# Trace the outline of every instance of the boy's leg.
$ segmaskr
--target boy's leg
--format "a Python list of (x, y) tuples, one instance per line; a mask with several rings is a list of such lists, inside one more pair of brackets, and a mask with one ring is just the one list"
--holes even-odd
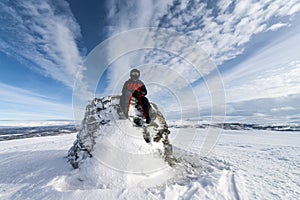
[(123, 113), (126, 118), (128, 117), (128, 105), (129, 99), (126, 98), (126, 96), (121, 96), (120, 101), (120, 107)]
[(149, 115), (149, 111), (151, 107), (151, 106), (148, 99), (144, 96), (140, 96), (139, 98), (139, 102), (143, 109), (144, 115), (146, 119), (146, 123), (150, 123), (151, 119)]

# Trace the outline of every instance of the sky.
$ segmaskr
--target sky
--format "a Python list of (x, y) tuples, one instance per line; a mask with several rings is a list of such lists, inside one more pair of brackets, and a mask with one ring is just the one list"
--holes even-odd
[[(213, 113), (212, 107), (224, 103), (226, 116), (266, 117), (275, 118), (283, 117), (289, 119), (299, 118), (300, 107), (297, 103), (300, 99), (300, 56), (299, 52), (300, 28), (300, 2), (296, 0), (234, 0), (205, 1), (195, 0), (185, 1), (173, 0), (159, 1), (155, 0), (139, 1), (110, 0), (104, 1), (56, 0), (33, 1), (2, 0), (0, 7), (0, 120), (74, 120), (74, 102), (82, 97), (82, 106), (93, 96), (101, 96), (120, 93), (123, 82), (128, 78), (128, 71), (133, 67), (141, 69), (141, 77), (147, 86), (149, 99), (157, 104), (168, 118), (209, 116)], [(157, 34), (150, 36), (136, 31), (146, 27), (154, 27)], [(200, 68), (193, 66), (188, 60), (200, 64)], [(126, 30), (129, 35), (123, 34)], [(185, 56), (179, 57), (176, 53)], [(102, 75), (100, 68), (104, 70)]]

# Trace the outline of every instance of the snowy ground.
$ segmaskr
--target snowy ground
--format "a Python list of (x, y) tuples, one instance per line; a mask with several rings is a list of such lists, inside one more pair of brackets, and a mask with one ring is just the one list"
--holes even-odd
[[(166, 181), (164, 176), (172, 176), (172, 170), (165, 169), (151, 175), (147, 174), (143, 175), (127, 174), (128, 182), (124, 184), (111, 185), (107, 183), (99, 183), (99, 177), (109, 176), (108, 171), (92, 171), (95, 177), (91, 177), (91, 173), (87, 167), (75, 171), (66, 161), (66, 155), (77, 134), (67, 134), (63, 135), (5, 141), (0, 141), (0, 199), (112, 199), (300, 199), (300, 132), (259, 131), (231, 130), (223, 131), (216, 146), (206, 159), (201, 159), (196, 153), (200, 151), (201, 145), (207, 130), (201, 129), (196, 138), (191, 130), (187, 128), (175, 135), (176, 130), (172, 129), (172, 138), (176, 147), (174, 152), (189, 160), (194, 160), (196, 164), (201, 162), (201, 166), (195, 166), (199, 173), (197, 176), (188, 177), (184, 176), (171, 178)], [(160, 184), (156, 183), (147, 188), (138, 181), (147, 179), (156, 180), (161, 180)], [(194, 142), (189, 146), (189, 150), (195, 154), (188, 154), (180, 148), (185, 147), (193, 138)], [(89, 162), (94, 162), (92, 158)]]
[[(227, 130), (222, 132), (219, 140), (216, 146), (212, 152), (208, 157), (210, 163), (207, 167), (213, 169), (212, 173), (209, 172), (203, 177), (209, 180), (203, 187), (199, 186), (202, 190), (195, 191), (194, 195), (201, 198), (206, 194), (206, 199), (300, 199), (300, 136), (299, 132), (285, 132), (263, 131), (233, 131)], [(183, 193), (192, 192), (193, 187), (186, 187), (187, 191)], [(199, 151), (196, 143), (192, 148), (195, 152)], [(189, 137), (184, 136), (182, 140)], [(199, 184), (197, 181), (192, 184)]]

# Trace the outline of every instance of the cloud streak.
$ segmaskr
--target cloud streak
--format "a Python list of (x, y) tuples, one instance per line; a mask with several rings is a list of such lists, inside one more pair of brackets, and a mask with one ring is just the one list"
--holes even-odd
[(74, 81), (79, 69), (82, 64), (82, 54), (79, 49), (76, 42), (81, 38), (80, 28), (71, 12), (68, 4), (64, 1), (35, 1), (31, 0), (27, 1), (11, 1), (5, 0), (0, 2), (0, 21), (1, 25), (0, 32), (0, 50), (6, 54), (15, 58), (29, 67), (40, 72), (46, 76), (49, 76), (58, 81), (71, 88), (73, 87)]
[(257, 52), (249, 59), (240, 64), (231, 71), (224, 74), (223, 78), (227, 89), (227, 100), (231, 102), (236, 101), (248, 100), (262, 98), (273, 98), (297, 94), (300, 94), (300, 82), (298, 77), (300, 77), (300, 57), (298, 53), (299, 49), (295, 44), (300, 38), (299, 34), (285, 36), (285, 40), (272, 42), (272, 44)]
[(13, 119), (11, 120), (18, 119), (28, 120), (59, 119), (72, 119), (72, 109), (71, 105), (57, 103), (52, 99), (48, 97), (41, 95), (29, 90), (27, 90), (9, 85), (0, 83), (0, 96), (2, 97), (0, 100), (0, 111), (1, 115), (0, 119), (4, 120), (5, 119)]
[(232, 114), (236, 113), (250, 115), (254, 113), (262, 113), (265, 115), (275, 116), (298, 115), (300, 108), (298, 103), (300, 100), (300, 83), (299, 79), (300, 75), (300, 64), (299, 47), (293, 44), (300, 40), (299, 30), (299, 26), (295, 28), (295, 33), (284, 35), (279, 41), (275, 41), (269, 45), (257, 52), (250, 58), (239, 64), (233, 69), (224, 74), (223, 78), (225, 85), (228, 108), (228, 114)]

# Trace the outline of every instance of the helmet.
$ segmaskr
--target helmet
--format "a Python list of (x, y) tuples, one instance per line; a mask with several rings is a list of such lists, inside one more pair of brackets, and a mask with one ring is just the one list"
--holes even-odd
[(136, 69), (132, 69), (130, 72), (130, 75), (131, 79), (138, 80), (140, 76), (140, 71)]

